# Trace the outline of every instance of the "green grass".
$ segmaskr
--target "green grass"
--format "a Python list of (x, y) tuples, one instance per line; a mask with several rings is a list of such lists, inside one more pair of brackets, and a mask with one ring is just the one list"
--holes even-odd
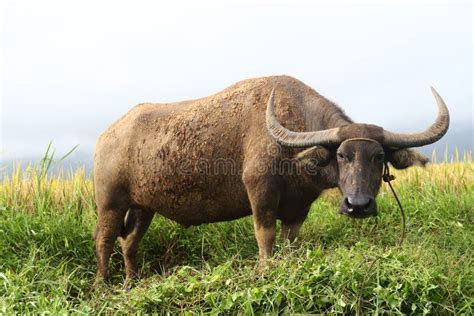
[(474, 164), (469, 155), (464, 161), (434, 164), (425, 169), (415, 168), (405, 171), (395, 171), (397, 178), (393, 183), (403, 203), (407, 217), (407, 231), (404, 245), (397, 247), (401, 227), (400, 216), (395, 201), (384, 185), (378, 200), (381, 216), (377, 219), (357, 221), (337, 215), (338, 192), (330, 191), (315, 203), (296, 243), (290, 246), (278, 241), (268, 268), (263, 271), (257, 269), (257, 248), (253, 233), (251, 218), (185, 229), (158, 215), (140, 245), (141, 278), (130, 291), (123, 286), (124, 277), (122, 258), (118, 245), (112, 257), (110, 283), (94, 287), (95, 257), (92, 235), (96, 220), (92, 181), (80, 170), (68, 176), (47, 176), (45, 172), (32, 168), (22, 172), (20, 168), (0, 185), (0, 314), (52, 312), (99, 313), (122, 312), (222, 313), (259, 314), (263, 312), (277, 313), (410, 314), (459, 314), (472, 315), (474, 311)]

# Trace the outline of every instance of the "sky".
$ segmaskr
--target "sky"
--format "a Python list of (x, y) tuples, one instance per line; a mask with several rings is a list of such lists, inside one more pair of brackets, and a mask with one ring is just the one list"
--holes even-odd
[(194, 1), (28, 1), (3, 1), (1, 9), (1, 134), (0, 153), (4, 161), (41, 156), (51, 140), (58, 153), (64, 153), (77, 144), (86, 164), (92, 161), (94, 144), (99, 134), (134, 105), (144, 102), (169, 102), (197, 98), (215, 93), (236, 82), (251, 77), (285, 74), (298, 78), (343, 108), (354, 121), (377, 124), (390, 130), (404, 132), (424, 130), (436, 118), (437, 108), (429, 87), (434, 86), (445, 100), (451, 112), (450, 145), (461, 139), (472, 150), (473, 125), (472, 2), (445, 1), (374, 1), (368, 2), (330, 1)]

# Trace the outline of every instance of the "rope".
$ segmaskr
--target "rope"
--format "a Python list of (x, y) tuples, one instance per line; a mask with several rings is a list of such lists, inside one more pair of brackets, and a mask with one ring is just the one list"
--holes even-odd
[(360, 137), (354, 137), (356, 138), (351, 138), (347, 139), (342, 142), (341, 142), (339, 146), (341, 146), (343, 143), (353, 141), (367, 141), (374, 142), (380, 144), (378, 141), (370, 138)]
[(402, 224), (402, 229), (398, 245), (399, 248), (401, 246), (404, 240), (406, 229), (406, 218), (404, 210), (400, 201), (390, 181), (394, 180), (395, 178), (394, 176), (390, 174), (390, 170), (386, 161), (384, 164), (383, 181), (387, 183), (389, 186), (397, 202), (401, 214)]
[[(402, 221), (402, 230), (400, 236), (399, 241), (397, 245), (399, 247), (401, 246), (404, 240), (406, 229), (406, 219), (404, 210), (400, 201), (392, 185), (391, 186), (391, 181), (395, 180), (394, 176), (390, 174), (388, 163), (384, 161), (384, 168), (382, 177), (383, 181), (388, 184), (396, 200), (400, 210)], [(378, 256), (371, 262), (359, 289), (357, 304), (358, 308), (355, 315), (359, 315), (363, 314), (362, 312), (361, 304), (362, 298), (362, 294), (366, 284), (366, 282), (370, 273), (378, 260), (382, 258)]]

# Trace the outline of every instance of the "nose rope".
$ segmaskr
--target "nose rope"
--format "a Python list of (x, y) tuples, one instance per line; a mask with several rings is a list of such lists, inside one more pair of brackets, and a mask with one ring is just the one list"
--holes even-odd
[(387, 162), (384, 162), (384, 168), (383, 175), (382, 177), (384, 182), (386, 182), (389, 186), (396, 200), (400, 210), (402, 222), (402, 229), (398, 245), (400, 247), (403, 243), (406, 230), (406, 219), (404, 210), (400, 201), (391, 183), (391, 181), (395, 179), (396, 178), (392, 175), (390, 173), (389, 167)]

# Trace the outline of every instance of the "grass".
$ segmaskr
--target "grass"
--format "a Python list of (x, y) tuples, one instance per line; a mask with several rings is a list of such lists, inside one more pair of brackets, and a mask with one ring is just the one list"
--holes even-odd
[(269, 268), (262, 272), (256, 269), (257, 249), (250, 217), (230, 222), (198, 226), (186, 229), (158, 215), (141, 244), (141, 278), (130, 291), (123, 286), (124, 276), (120, 248), (116, 246), (111, 265), (112, 281), (94, 288), (95, 256), (92, 235), (96, 220), (92, 181), (82, 170), (50, 177), (44, 169), (49, 165), (46, 159), (39, 168), (30, 167), (22, 171), (19, 166), (11, 177), (5, 177), (0, 186), (0, 313), (125, 313), (133, 312), (239, 314), (281, 313), (402, 314), (459, 314), (472, 315), (474, 311), (474, 165), (470, 155), (461, 160), (433, 164), (424, 169), (416, 167), (405, 171), (393, 171), (397, 178), (393, 183), (403, 203), (407, 217), (407, 232), (404, 245), (396, 247), (400, 232), (400, 215), (395, 202), (385, 185), (377, 198), (381, 215), (378, 219), (355, 221), (337, 214), (339, 199), (337, 191), (329, 191), (315, 203), (296, 243), (290, 246), (278, 241)]

